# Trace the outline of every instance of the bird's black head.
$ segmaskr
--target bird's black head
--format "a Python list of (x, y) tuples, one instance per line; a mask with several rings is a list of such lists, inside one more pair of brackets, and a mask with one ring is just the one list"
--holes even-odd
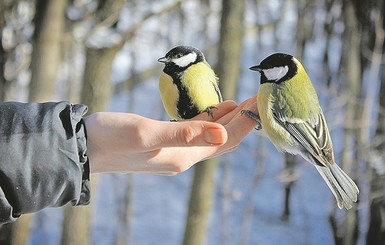
[(183, 71), (193, 64), (206, 60), (203, 54), (199, 49), (189, 46), (177, 46), (172, 49), (166, 53), (165, 57), (159, 58), (158, 61), (162, 63), (165, 63), (165, 67), (163, 71), (167, 74), (171, 76), (175, 74)]
[(274, 53), (262, 60), (260, 64), (255, 66), (250, 67), (251, 70), (257, 71), (261, 73), (261, 84), (269, 82), (270, 83), (275, 83), (279, 84), (283, 82), (288, 80), (297, 74), (297, 67), (295, 59), (292, 55), (281, 53)]

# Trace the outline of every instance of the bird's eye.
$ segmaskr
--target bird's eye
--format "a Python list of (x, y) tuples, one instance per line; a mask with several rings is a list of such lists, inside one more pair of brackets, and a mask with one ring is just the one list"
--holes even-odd
[(178, 54), (174, 57), (176, 58), (180, 58), (184, 55), (181, 54)]

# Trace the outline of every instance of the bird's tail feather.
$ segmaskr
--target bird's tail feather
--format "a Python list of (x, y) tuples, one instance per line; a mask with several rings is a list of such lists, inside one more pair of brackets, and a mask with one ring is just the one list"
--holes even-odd
[(316, 168), (331, 190), (337, 201), (338, 206), (341, 210), (344, 206), (346, 209), (350, 209), (353, 205), (353, 203), (357, 201), (357, 197), (359, 192), (359, 190), (357, 186), (354, 182), (336, 163), (334, 163), (328, 167), (324, 167), (316, 165), (315, 164)]

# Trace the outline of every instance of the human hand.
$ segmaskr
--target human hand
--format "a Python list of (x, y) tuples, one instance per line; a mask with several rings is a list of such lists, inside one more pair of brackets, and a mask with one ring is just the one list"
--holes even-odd
[(205, 112), (192, 119), (178, 122), (159, 121), (143, 117), (135, 114), (127, 113), (99, 112), (91, 115), (85, 119), (88, 138), (87, 142), (88, 148), (87, 153), (90, 160), (91, 172), (141, 172), (172, 175), (185, 171), (199, 161), (213, 157), (235, 149), (241, 141), (256, 125), (255, 121), (246, 116), (242, 116), (240, 111), (246, 109), (256, 111), (256, 97), (244, 101), (239, 107), (232, 101), (226, 101), (218, 105), (212, 117)]

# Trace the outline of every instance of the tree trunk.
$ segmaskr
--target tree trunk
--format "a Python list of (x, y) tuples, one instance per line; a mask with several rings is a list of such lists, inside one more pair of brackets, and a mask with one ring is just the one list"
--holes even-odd
[(334, 18), (332, 14), (332, 9), (334, 2), (333, 0), (328, 0), (326, 1), (325, 2), (325, 9), (326, 13), (328, 13), (327, 19), (324, 24), (325, 39), (326, 39), (325, 43), (325, 47), (323, 57), (323, 65), (324, 73), (327, 77), (326, 82), (329, 89), (331, 88), (332, 81), (333, 79), (332, 78), (337, 75), (335, 71), (339, 69), (335, 69), (331, 70), (329, 66), (329, 59), (330, 61), (329, 52), (330, 48), (332, 39), (333, 32), (333, 28), (335, 24), (335, 22)]
[(62, 228), (61, 245), (70, 245), (85, 244), (83, 245), (91, 244), (89, 239), (90, 239), (89, 233), (91, 209), (90, 206), (73, 207), (71, 204), (67, 204), (64, 208), (64, 216)]
[(244, 27), (243, 18), (245, 5), (244, 0), (239, 1), (235, 0), (222, 0), (222, 12), (220, 32), (220, 38), (218, 46), (218, 62), (215, 69), (219, 78), (219, 84), (224, 100), (231, 99), (235, 99), (237, 94), (237, 87), (240, 70), (240, 60), (242, 53), (242, 44), (244, 32)]
[(129, 245), (130, 237), (130, 220), (132, 209), (132, 204), (131, 195), (133, 187), (133, 180), (131, 175), (127, 175), (122, 179), (118, 179), (119, 185), (124, 187), (124, 194), (119, 196), (119, 198), (117, 201), (117, 212), (118, 216), (117, 221), (116, 239), (115, 244), (118, 245)]
[(305, 0), (297, 0), (297, 17), (296, 38), (296, 56), (299, 60), (303, 59), (307, 38), (309, 36), (308, 29), (312, 30), (312, 28), (308, 28), (309, 23), (306, 22), (311, 22), (310, 18), (305, 19), (306, 11), (310, 11), (307, 8), (307, 4)]
[[(112, 64), (117, 53), (125, 43), (123, 41), (119, 43), (111, 46), (101, 48), (95, 47), (86, 47), (86, 59), (80, 103), (87, 105), (89, 114), (99, 111), (105, 111), (110, 100), (112, 91), (112, 84), (111, 80)], [(69, 205), (65, 208), (62, 235), (61, 244), (65, 245), (90, 244), (90, 216), (92, 205), (81, 207), (73, 207)], [(125, 2), (124, 0), (116, 1), (112, 0), (106, 1), (99, 1), (95, 16), (95, 29), (100, 26), (114, 28), (118, 20), (119, 14)], [(91, 179), (91, 189), (96, 193), (97, 181), (97, 176), (93, 175)]]
[(111, 77), (110, 79), (112, 68), (112, 63), (115, 57), (115, 56), (121, 47), (120, 45), (115, 47), (99, 49), (87, 48), (86, 53), (86, 62), (84, 74), (83, 85), (81, 95), (81, 101), (89, 107), (89, 113), (100, 111), (104, 111), (111, 96), (112, 88)]
[[(385, 244), (385, 207), (384, 203), (385, 197), (385, 193), (384, 189), (385, 183), (385, 176), (378, 173), (373, 168), (372, 173), (372, 178), (370, 182), (369, 205), (370, 203), (369, 224), (366, 240), (366, 244)], [(383, 68), (381, 74), (381, 81), (379, 97), (379, 112), (377, 120), (377, 126), (375, 134), (379, 141), (375, 147), (375, 154), (376, 154), (383, 158), (383, 153), (385, 150), (385, 82), (385, 72)], [(384, 165), (383, 161), (380, 164)], [(381, 57), (385, 57), (382, 54)], [(385, 4), (383, 6), (385, 9)], [(385, 26), (384, 24), (382, 28)]]
[[(55, 92), (54, 84), (60, 60), (60, 43), (64, 20), (64, 13), (67, 1), (63, 0), (40, 0), (36, 2), (36, 11), (34, 20), (35, 28), (33, 40), (32, 44), (33, 48), (31, 64), (31, 71), (32, 75), (30, 87), (30, 100), (37, 101), (43, 101), (52, 100)], [(5, 243), (10, 244), (27, 244), (29, 238), (30, 226), (33, 216), (32, 214), (22, 215), (16, 222), (4, 226), (10, 232), (10, 236)], [(0, 90), (1, 100), (5, 99), (6, 83), (4, 76), (4, 67), (6, 56), (2, 55), (4, 51), (1, 45), (0, 64)], [(1, 8), (0, 12), (4, 11), (4, 6), (0, 6)], [(0, 17), (3, 18), (3, 13)], [(4, 3), (2, 1), (0, 5)]]
[[(111, 77), (112, 65), (114, 58), (121, 46), (113, 46), (115, 47), (101, 49), (87, 48), (86, 53), (86, 62), (83, 82), (83, 86), (81, 94), (81, 103), (86, 104), (89, 109), (89, 113), (100, 111), (105, 111), (111, 96)], [(69, 205), (65, 207), (61, 244), (65, 245), (90, 244), (89, 236), (90, 226), (90, 219), (91, 205), (83, 207), (73, 207)], [(95, 193), (96, 189), (97, 178), (93, 174), (91, 184), (91, 188)]]
[[(348, 74), (347, 81), (347, 88), (348, 98), (345, 111), (344, 148), (342, 158), (342, 167), (347, 173), (352, 172), (351, 176), (355, 179), (355, 175), (354, 171), (357, 167), (358, 163), (356, 154), (358, 134), (357, 125), (353, 124), (358, 118), (360, 109), (358, 104), (361, 87), (361, 81), (362, 75), (361, 70), (360, 47), (361, 33), (358, 27), (359, 25), (353, 4), (349, 1), (344, 1), (344, 13), (346, 29), (345, 30), (346, 50), (349, 50), (346, 53), (346, 74)], [(343, 233), (344, 235), (341, 239), (341, 244), (346, 245), (355, 244), (358, 236), (358, 223), (357, 208), (355, 204), (352, 209), (348, 210), (346, 216), (343, 227), (345, 228)]]
[(290, 209), (290, 196), (292, 188), (296, 180), (297, 180), (296, 167), (297, 164), (295, 156), (288, 153), (285, 153), (285, 170), (281, 174), (280, 178), (283, 183), (285, 184), (284, 199), (284, 207), (282, 217), (283, 220), (289, 220), (290, 214), (291, 214)]
[(35, 27), (32, 44), (33, 44), (32, 58), (30, 67), (31, 71), (31, 77), (29, 97), (29, 101), (51, 101), (54, 99), (56, 78), (61, 58), (61, 39), (64, 28), (64, 15), (67, 4), (67, 0), (38, 0), (36, 3), (36, 12), (34, 21)]
[(251, 229), (253, 221), (253, 215), (255, 207), (254, 200), (255, 195), (257, 188), (265, 173), (266, 155), (267, 150), (264, 144), (264, 140), (262, 135), (258, 135), (257, 146), (255, 150), (256, 153), (255, 158), (256, 159), (255, 163), (254, 176), (251, 183), (250, 182), (250, 187), (244, 195), (246, 198), (246, 203), (243, 209), (241, 229), (240, 230), (240, 234), (239, 245), (246, 245), (250, 244), (250, 234), (254, 232)]
[[(4, 50), (2, 42), (0, 42), (0, 101), (5, 101), (7, 88), (7, 82), (4, 75), (4, 71), (5, 67), (6, 59), (7, 56), (5, 50)], [(3, 39), (2, 32), (3, 29), (5, 25), (5, 7), (6, 7), (3, 0), (1, 0), (0, 3), (0, 41)]]
[(208, 223), (208, 219), (213, 203), (213, 194), (215, 189), (215, 185), (214, 176), (217, 166), (218, 161), (215, 157), (215, 159), (210, 159), (203, 162), (197, 164), (194, 168), (195, 169), (193, 182), (189, 204), (189, 208), (186, 225), (183, 244), (186, 245), (190, 245), (205, 244), (206, 234)]
[[(238, 78), (243, 36), (243, 27), (244, 1), (230, 0), (222, 0), (222, 11), (220, 37), (218, 52), (218, 63), (216, 67), (216, 71), (220, 81), (219, 85), (224, 99), (234, 99), (236, 96)], [(196, 245), (205, 243), (208, 220), (213, 201), (213, 196), (215, 188), (214, 178), (218, 159), (210, 159), (198, 164), (195, 168), (194, 177), (190, 198), (188, 215), (185, 229), (183, 245)]]

